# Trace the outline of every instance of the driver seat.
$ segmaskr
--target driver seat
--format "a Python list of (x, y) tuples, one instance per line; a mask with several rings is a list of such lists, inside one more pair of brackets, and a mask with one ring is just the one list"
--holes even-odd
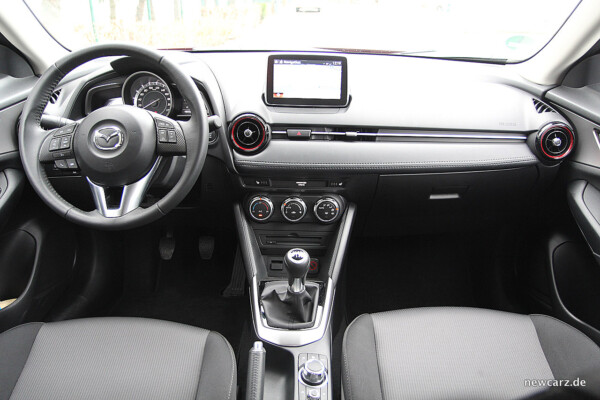
[(0, 334), (0, 399), (55, 400), (86, 399), (234, 399), (236, 388), (236, 364), (233, 351), (226, 339), (216, 332), (176, 323), (152, 319), (111, 317), (83, 319), (46, 323), (30, 323), (18, 326)]

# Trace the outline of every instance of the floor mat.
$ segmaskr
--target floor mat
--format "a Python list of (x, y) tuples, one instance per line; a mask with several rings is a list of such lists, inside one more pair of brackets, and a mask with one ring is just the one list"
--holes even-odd
[(183, 231), (176, 234), (177, 242), (172, 260), (162, 262), (158, 255), (158, 237), (140, 232), (128, 245), (127, 257), (129, 261), (124, 267), (124, 295), (113, 307), (111, 314), (115, 316), (130, 316), (152, 318), (177, 322), (216, 331), (224, 335), (235, 349), (239, 343), (246, 313), (250, 313), (248, 296), (226, 298), (221, 295), (230, 278), (235, 250), (235, 241), (225, 237), (217, 239), (215, 251), (212, 260), (201, 260), (197, 247), (198, 236)]
[(471, 274), (472, 268), (476, 268), (480, 260), (472, 238), (453, 236), (416, 236), (397, 238), (374, 238), (354, 240), (347, 261), (347, 300), (349, 321), (363, 313), (376, 312), (415, 307), (436, 306), (478, 306), (474, 293), (474, 284)]

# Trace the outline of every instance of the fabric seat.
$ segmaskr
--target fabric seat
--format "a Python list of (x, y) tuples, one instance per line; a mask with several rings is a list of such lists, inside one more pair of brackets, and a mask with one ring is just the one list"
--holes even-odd
[(0, 399), (55, 400), (88, 399), (234, 399), (236, 390), (236, 362), (231, 346), (219, 333), (171, 322), (138, 318), (92, 318), (48, 323), (30, 323), (19, 326), (0, 334)]
[(600, 366), (600, 349), (592, 340), (576, 329), (555, 318), (541, 315), (522, 315), (482, 309), (444, 307), (403, 310), (362, 315), (355, 319), (346, 330), (343, 343), (342, 381), (345, 400), (444, 399), (516, 399), (535, 395), (542, 390), (529, 380), (576, 379), (582, 371), (597, 371)]

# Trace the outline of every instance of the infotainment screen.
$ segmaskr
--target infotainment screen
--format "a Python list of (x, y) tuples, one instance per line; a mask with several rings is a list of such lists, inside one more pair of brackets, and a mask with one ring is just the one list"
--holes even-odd
[(273, 105), (304, 106), (346, 106), (348, 102), (347, 63), (346, 58), (334, 56), (292, 55), (273, 55), (269, 57), (267, 80), (267, 94), (266, 99), (268, 104)]

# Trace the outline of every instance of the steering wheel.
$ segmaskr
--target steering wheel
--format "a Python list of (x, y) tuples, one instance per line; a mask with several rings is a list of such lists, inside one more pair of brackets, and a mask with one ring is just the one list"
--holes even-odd
[[(128, 229), (155, 221), (176, 207), (190, 191), (200, 175), (208, 150), (208, 124), (202, 97), (192, 78), (176, 64), (154, 50), (130, 44), (105, 44), (91, 47), (71, 53), (52, 65), (40, 78), (30, 94), (24, 106), (18, 134), (20, 155), (24, 169), (33, 188), (49, 207), (68, 220), (84, 226), (100, 229)], [(40, 124), (41, 116), (56, 86), (66, 74), (81, 65), (94, 59), (108, 56), (129, 56), (159, 67), (170, 77), (189, 105), (192, 117), (187, 121), (178, 121), (129, 105), (106, 106), (94, 111), (79, 121), (51, 131), (44, 130)], [(56, 163), (67, 168), (78, 168), (89, 184), (96, 208), (92, 211), (84, 211), (74, 206), (60, 196), (51, 185), (44, 169), (44, 163)], [(176, 155), (186, 156), (184, 169), (178, 182), (162, 199), (146, 208), (140, 206), (163, 157)], [(122, 194), (113, 203), (107, 193), (118, 192), (122, 187)]]

